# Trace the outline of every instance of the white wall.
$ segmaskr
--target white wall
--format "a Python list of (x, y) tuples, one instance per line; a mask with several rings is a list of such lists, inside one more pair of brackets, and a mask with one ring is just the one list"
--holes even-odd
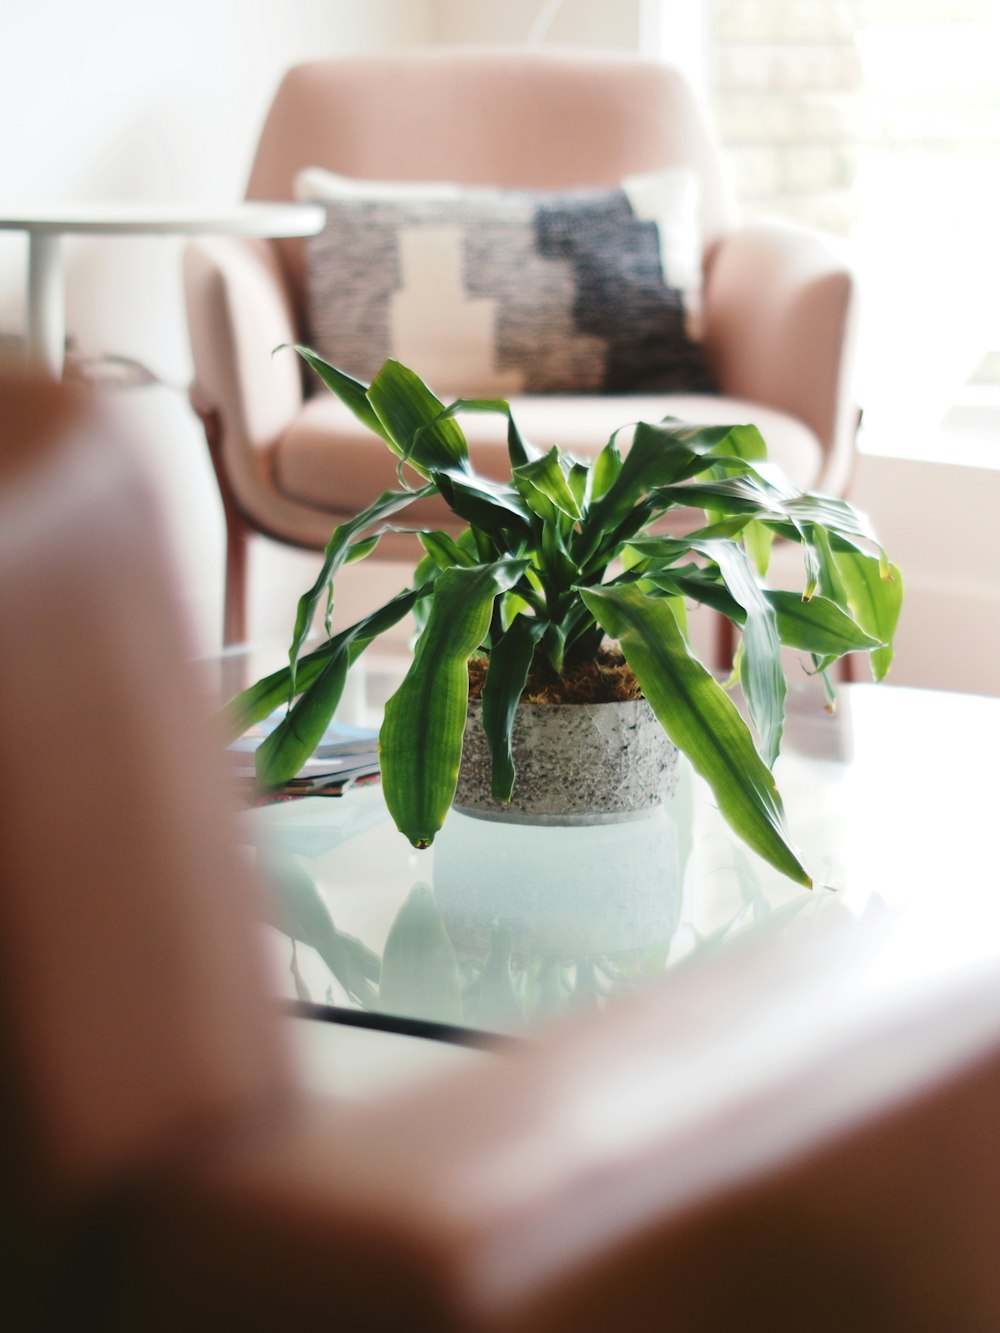
[[(207, 204), (233, 202), (241, 196), (259, 126), (280, 74), (297, 60), (426, 40), (431, 0), (285, 0), (174, 0), (169, 6), (142, 0), (96, 0), (76, 6), (68, 0), (43, 0), (17, 7), (5, 0), (0, 68), (0, 204), (115, 198), (155, 201), (186, 199)], [(162, 368), (176, 374), (186, 370), (186, 344), (173, 321), (150, 317), (150, 304), (133, 286), (148, 263), (168, 269), (162, 241), (136, 241), (125, 251), (119, 242), (95, 240), (67, 245), (69, 328), (90, 350), (109, 344), (160, 359)], [(0, 269), (0, 330), (19, 327), (24, 312), (18, 241), (6, 236)]]
[(873, 453), (861, 455), (853, 498), (871, 517), (889, 553), (903, 571), (904, 603), (896, 639), (896, 655), (889, 679), (896, 684), (1000, 695), (1000, 557), (997, 552), (997, 529), (1000, 512), (1000, 456), (989, 466), (896, 457)]
[[(173, 0), (169, 5), (147, 0), (34, 0), (26, 5), (0, 0), (0, 209), (58, 202), (114, 199), (229, 204), (241, 197), (260, 123), (285, 67), (299, 60), (427, 41), (433, 0)], [(222, 545), (221, 513), (200, 432), (184, 398), (190, 363), (180, 281), (181, 242), (167, 238), (67, 238), (63, 245), (68, 331), (85, 354), (113, 352), (137, 357), (178, 388), (140, 389), (120, 395), (137, 441), (166, 496), (198, 641), (209, 645), (217, 634), (221, 607)], [(0, 232), (0, 334), (5, 342), (23, 330), (27, 245), (24, 236)], [(289, 563), (296, 588), (309, 561), (277, 553), (276, 568)]]
[(432, 39), (437, 42), (493, 43), (518, 45), (526, 42), (539, 21), (544, 31), (543, 41), (547, 44), (591, 46), (634, 50), (638, 49), (640, 28), (639, 16), (640, 0), (560, 0), (506, 0), (502, 5), (489, 0), (432, 0), (433, 20)]

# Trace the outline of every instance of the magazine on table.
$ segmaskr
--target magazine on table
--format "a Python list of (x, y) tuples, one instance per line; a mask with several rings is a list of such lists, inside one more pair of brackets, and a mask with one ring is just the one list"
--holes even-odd
[(274, 731), (285, 715), (285, 709), (282, 705), (228, 746), (228, 751), (233, 761), (233, 774), (263, 801), (309, 795), (339, 795), (353, 786), (379, 779), (378, 730), (333, 719), (310, 757), (291, 780), (278, 789), (257, 790), (254, 758), (257, 748)]

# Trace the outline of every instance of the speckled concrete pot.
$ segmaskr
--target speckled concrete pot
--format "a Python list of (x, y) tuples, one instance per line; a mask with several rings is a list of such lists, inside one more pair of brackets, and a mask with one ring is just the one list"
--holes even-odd
[(481, 702), (470, 702), (463, 744), (462, 762), (454, 803), (455, 810), (480, 818), (527, 824), (580, 825), (618, 822), (643, 816), (666, 796), (672, 795), (677, 783), (678, 752), (662, 730), (647, 701), (639, 700), (594, 704), (519, 704), (513, 732), (513, 754), (517, 774), (511, 803), (503, 804), (490, 796), (490, 758), (481, 719)]

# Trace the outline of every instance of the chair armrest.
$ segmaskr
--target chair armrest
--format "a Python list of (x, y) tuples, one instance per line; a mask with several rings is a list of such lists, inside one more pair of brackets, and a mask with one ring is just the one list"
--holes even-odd
[(852, 922), (846, 916), (789, 950), (778, 934), (763, 935), (610, 1010), (565, 1021), (548, 1036), (397, 1097), (305, 1103), (296, 1118), (206, 1146), (199, 1164), (172, 1170), (135, 1253), (135, 1304), (144, 1333), (196, 1326), (267, 1330), (337, 1322), (341, 1328), (537, 1333), (662, 1329), (714, 1331), (751, 1327), (775, 1333), (816, 1326), (810, 1312), (823, 1312), (822, 1328), (988, 1329), (999, 1291), (992, 1238), (1000, 1205), (1000, 1176), (991, 1167), (1000, 1094), (1000, 988), (993, 967), (943, 969), (935, 982), (900, 968), (899, 940), (876, 915)]
[(856, 281), (850, 269), (836, 257), (819, 236), (795, 227), (774, 223), (760, 223), (731, 232), (719, 244), (709, 263), (705, 295), (705, 352), (721, 392), (757, 401), (795, 416), (812, 428), (823, 447), (825, 463), (816, 488), (842, 494), (850, 476), (857, 416), (850, 394), (857, 307)]
[(237, 448), (256, 450), (270, 446), (289, 425), (302, 405), (303, 393), (299, 360), (289, 352), (272, 358), (273, 349), (281, 343), (298, 341), (293, 307), (273, 245), (269, 241), (243, 238), (212, 238), (191, 243), (185, 251), (184, 274), (189, 331), (195, 370), (192, 398), (197, 408), (219, 413), (231, 464)]

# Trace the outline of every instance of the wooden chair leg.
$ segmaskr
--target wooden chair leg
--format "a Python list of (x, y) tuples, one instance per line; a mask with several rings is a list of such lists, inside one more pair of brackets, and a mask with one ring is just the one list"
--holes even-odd
[(712, 669), (726, 673), (731, 672), (736, 646), (736, 630), (731, 621), (724, 615), (716, 612), (716, 622), (713, 649), (715, 661), (711, 663)]
[(245, 641), (247, 637), (247, 602), (248, 598), (247, 575), (249, 548), (249, 531), (241, 519), (234, 525), (226, 515), (226, 553), (223, 624), (223, 647)]
[(223, 625), (223, 647), (245, 640), (247, 635), (247, 577), (250, 529), (240, 512), (226, 474), (222, 457), (223, 426), (218, 411), (204, 404), (192, 390), (190, 400), (204, 427), (206, 439), (224, 511), (226, 542)]

